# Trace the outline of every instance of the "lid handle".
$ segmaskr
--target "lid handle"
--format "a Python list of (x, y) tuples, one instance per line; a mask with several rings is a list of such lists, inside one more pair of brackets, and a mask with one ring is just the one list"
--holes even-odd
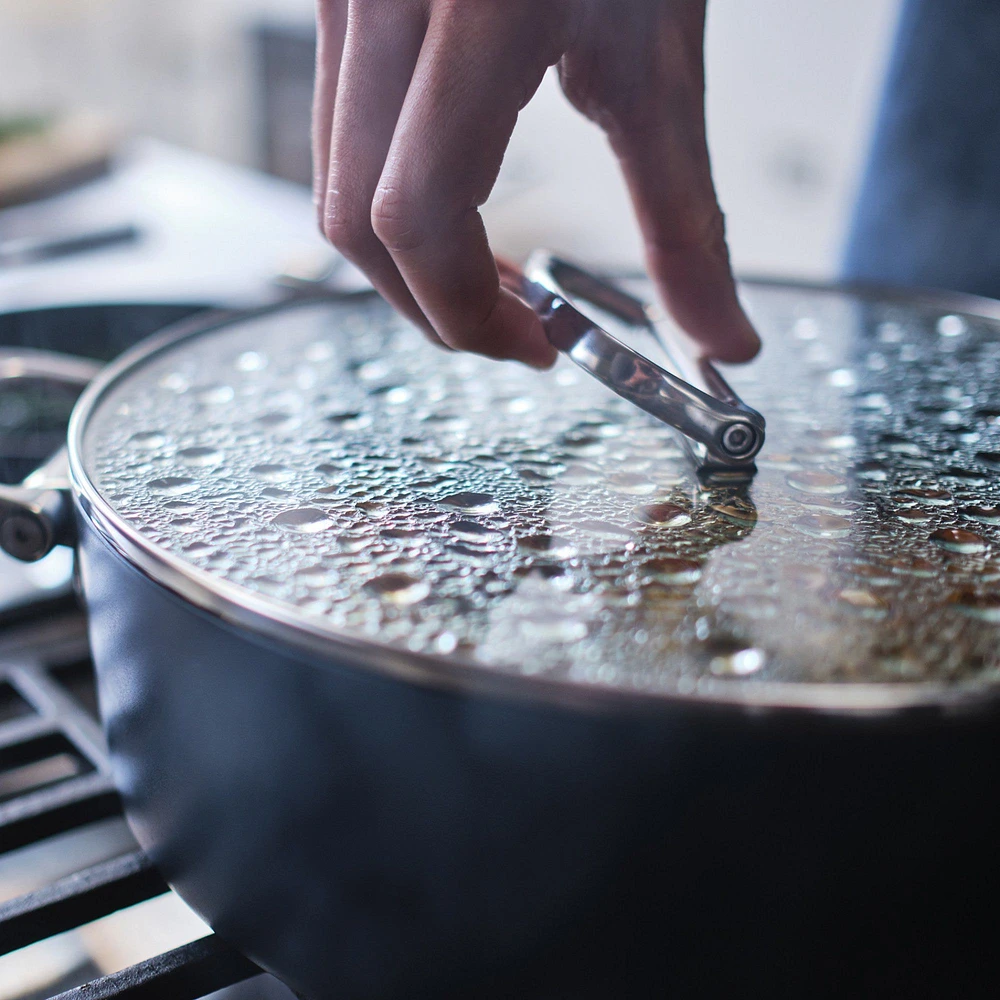
[[(711, 362), (703, 357), (695, 357), (677, 334), (669, 336), (655, 307), (635, 297), (623, 289), (543, 250), (531, 256), (524, 272), (504, 261), (500, 267), (503, 284), (537, 311), (550, 342), (570, 357), (579, 367), (624, 398), (683, 433), (688, 452), (702, 478), (730, 482), (747, 481), (757, 472), (753, 460), (764, 442), (765, 424), (763, 416), (742, 402)], [(666, 368), (608, 331), (571, 304), (573, 299), (597, 307), (627, 329), (629, 337), (643, 338), (653, 354), (664, 356)]]

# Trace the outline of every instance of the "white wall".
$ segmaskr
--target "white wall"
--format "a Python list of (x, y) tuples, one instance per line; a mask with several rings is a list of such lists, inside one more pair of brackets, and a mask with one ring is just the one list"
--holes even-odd
[[(707, 107), (710, 143), (718, 192), (726, 215), (735, 266), (745, 272), (825, 277), (833, 276), (868, 137), (900, 0), (710, 0), (707, 48)], [(614, 265), (635, 264), (642, 255), (624, 189), (600, 133), (567, 108), (551, 78), (518, 123), (506, 174), (508, 192), (531, 181), (538, 187), (487, 209), (495, 234), (515, 252), (545, 243)]]
[[(710, 0), (708, 43), (708, 102), (710, 137), (720, 198), (727, 213), (734, 260), (740, 270), (821, 276), (832, 274), (869, 130), (873, 104), (899, 0)], [(242, 163), (250, 159), (254, 135), (250, 121), (249, 51), (242, 28), (265, 13), (306, 21), (312, 14), (309, 0), (0, 0), (0, 113), (26, 106), (57, 106), (70, 102), (111, 109), (127, 126)], [(520, 121), (498, 196), (487, 212), (497, 247), (513, 253), (543, 243), (607, 264), (636, 264), (640, 252), (623, 190), (601, 136), (567, 106), (550, 79)]]

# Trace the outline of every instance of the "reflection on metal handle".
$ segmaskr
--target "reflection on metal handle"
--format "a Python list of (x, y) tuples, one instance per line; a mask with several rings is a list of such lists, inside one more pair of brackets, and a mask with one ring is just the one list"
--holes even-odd
[[(540, 250), (530, 258), (524, 274), (505, 265), (501, 268), (504, 284), (531, 305), (539, 315), (550, 341), (579, 366), (619, 395), (680, 431), (700, 474), (709, 479), (737, 482), (751, 478), (756, 470), (753, 460), (764, 442), (765, 418), (742, 402), (707, 358), (693, 358), (681, 343), (669, 343), (661, 333), (661, 323), (654, 307), (576, 266)], [(644, 338), (654, 354), (662, 353), (673, 371), (659, 365), (644, 354), (608, 332), (572, 305), (573, 299), (594, 306), (625, 327), (629, 335)]]
[[(41, 467), (30, 474), (19, 487), (0, 485), (0, 549), (23, 562), (34, 562), (44, 557), (57, 545), (72, 545), (75, 541), (66, 449), (62, 448)], [(0, 393), (3, 383), (22, 378), (39, 378), (83, 388), (96, 374), (101, 366), (88, 360), (47, 352), (24, 349), (0, 351)]]

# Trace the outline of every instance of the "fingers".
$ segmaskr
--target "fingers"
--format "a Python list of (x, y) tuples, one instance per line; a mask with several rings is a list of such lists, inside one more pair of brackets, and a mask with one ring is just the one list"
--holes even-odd
[(312, 125), (313, 191), (319, 224), (322, 230), (326, 182), (329, 166), (332, 124), (347, 16), (347, 0), (318, 0), (316, 18), (317, 42)]
[(684, 139), (671, 126), (661, 131), (627, 134), (615, 143), (644, 238), (649, 269), (672, 316), (714, 359), (730, 362), (749, 361), (760, 349), (760, 340), (740, 305), (731, 269), (725, 236), (724, 219), (711, 188), (707, 159), (689, 183), (676, 175), (688, 171), (664, 170), (663, 163), (685, 156)]
[[(724, 361), (747, 361), (757, 353), (761, 343), (740, 305), (730, 264), (723, 217), (715, 195), (705, 132), (703, 44), (705, 6), (696, 3), (677, 7), (652, 21), (637, 58), (634, 49), (612, 50), (611, 59), (622, 62), (633, 59), (633, 69), (619, 66), (619, 90), (632, 93), (632, 99), (606, 110), (601, 119), (621, 164), (643, 234), (649, 269), (672, 316), (712, 357)], [(620, 77), (630, 72), (632, 87), (620, 84)]]
[(539, 32), (537, 18), (527, 15), (533, 5), (515, 3), (509, 6), (441, 4), (435, 7), (372, 206), (373, 228), (423, 312), (447, 345), (500, 358), (513, 358), (538, 367), (548, 367), (556, 357), (534, 312), (501, 286), (478, 208), (492, 189), (519, 110), (541, 82), (546, 66), (559, 55), (551, 50), (552, 32)]
[(371, 207), (427, 28), (421, 5), (402, 2), (385, 4), (350, 3), (335, 103), (327, 173), (324, 181), (322, 227), (324, 234), (347, 258), (364, 271), (380, 292), (403, 314), (432, 334), (431, 326), (414, 299), (388, 251), (379, 240), (372, 227)]

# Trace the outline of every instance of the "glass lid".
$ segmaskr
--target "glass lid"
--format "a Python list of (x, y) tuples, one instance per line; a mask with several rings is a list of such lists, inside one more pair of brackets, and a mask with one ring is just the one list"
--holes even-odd
[(695, 478), (673, 431), (610, 392), (564, 359), (549, 373), (435, 349), (376, 298), (291, 307), (163, 346), (107, 381), (93, 399), (82, 432), (82, 466), (115, 518), (210, 587), (217, 581), (308, 630), (469, 664), (478, 669), (644, 692), (714, 696), (767, 684), (979, 685), (996, 681), (1000, 659), (1000, 322), (923, 304), (787, 286), (747, 285), (742, 292), (766, 348), (754, 364), (724, 370), (740, 397), (767, 417), (767, 439), (750, 488), (703, 488)]

